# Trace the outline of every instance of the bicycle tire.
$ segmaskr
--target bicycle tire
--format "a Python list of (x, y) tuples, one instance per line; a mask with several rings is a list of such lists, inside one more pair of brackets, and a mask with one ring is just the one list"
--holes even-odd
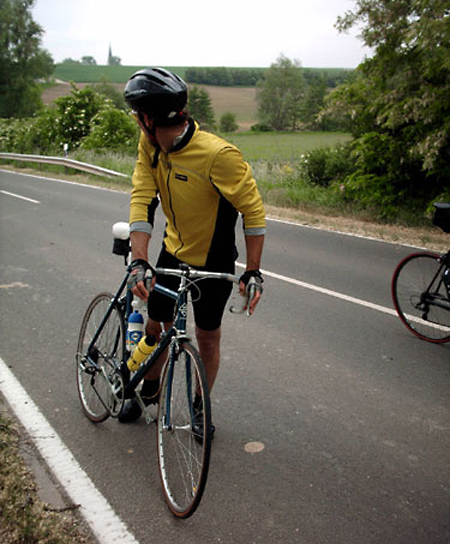
[(79, 335), (76, 360), (77, 366), (77, 384), (79, 396), (84, 413), (93, 422), (98, 423), (106, 420), (112, 413), (117, 414), (120, 410), (116, 399), (112, 398), (110, 385), (105, 376), (110, 380), (121, 381), (121, 376), (116, 367), (123, 361), (125, 354), (125, 327), (123, 314), (119, 307), (115, 306), (96, 342), (94, 356), (102, 372), (94, 370), (92, 366), (85, 365), (83, 360), (90, 343), (103, 319), (106, 312), (114, 297), (111, 293), (105, 292), (97, 295), (91, 302), (87, 309), (83, 319)]
[(395, 309), (402, 322), (413, 334), (422, 339), (434, 343), (444, 343), (450, 341), (450, 302), (448, 292), (442, 279), (441, 272), (429, 290), (431, 303), (426, 302), (424, 295), (427, 291), (433, 278), (438, 272), (441, 265), (439, 254), (430, 252), (421, 252), (409, 255), (400, 262), (394, 272), (391, 285), (391, 291)]
[[(202, 361), (196, 349), (188, 342), (172, 345), (178, 351), (167, 363), (162, 377), (157, 423), (158, 466), (165, 499), (172, 513), (179, 518), (186, 518), (192, 515), (200, 503), (206, 484), (209, 467), (211, 447), (211, 413), (209, 392)], [(196, 392), (201, 394), (203, 405), (203, 438), (193, 432), (193, 400)]]

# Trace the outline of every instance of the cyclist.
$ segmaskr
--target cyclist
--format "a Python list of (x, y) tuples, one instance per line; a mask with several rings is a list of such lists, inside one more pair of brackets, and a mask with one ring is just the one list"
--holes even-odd
[[(153, 291), (149, 294), (142, 281), (148, 266), (148, 246), (151, 238), (156, 208), (160, 201), (166, 220), (166, 225), (162, 247), (156, 267), (177, 268), (182, 263), (210, 271), (234, 273), (237, 254), (235, 243), (235, 227), (238, 214), (242, 213), (246, 248), (246, 270), (240, 278), (240, 290), (243, 295), (250, 278), (255, 278), (258, 290), (249, 310), (253, 312), (261, 296), (263, 279), (259, 270), (266, 226), (264, 207), (249, 165), (244, 162), (238, 149), (215, 135), (202, 131), (186, 111), (187, 87), (184, 81), (175, 74), (160, 68), (150, 68), (135, 72), (125, 87), (125, 99), (132, 109), (141, 129), (137, 160), (132, 180), (133, 185), (130, 208), (130, 224), (132, 256), (131, 286), (134, 294), (148, 301), (149, 320), (146, 325), (146, 333), (159, 337), (161, 321), (169, 327), (173, 314), (172, 300)], [(207, 279), (191, 290), (198, 346), (205, 368), (208, 384), (212, 388), (219, 368), (220, 354), (221, 321), (225, 306), (232, 289), (231, 282)], [(161, 366), (155, 365), (146, 377), (141, 394), (146, 404), (157, 402)], [(133, 399), (125, 405), (118, 419), (124, 423), (134, 421), (140, 417), (141, 409), (137, 401)], [(172, 277), (160, 277), (158, 283), (176, 290), (179, 279)], [(202, 407), (194, 404), (194, 409), (201, 412)]]

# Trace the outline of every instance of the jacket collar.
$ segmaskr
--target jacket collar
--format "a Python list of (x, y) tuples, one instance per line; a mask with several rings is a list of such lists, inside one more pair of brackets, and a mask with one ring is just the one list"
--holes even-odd
[(193, 119), (189, 117), (188, 120), (188, 124), (183, 134), (179, 136), (176, 140), (175, 144), (169, 152), (170, 153), (176, 152), (182, 149), (189, 143), (193, 136), (196, 129), (196, 124)]

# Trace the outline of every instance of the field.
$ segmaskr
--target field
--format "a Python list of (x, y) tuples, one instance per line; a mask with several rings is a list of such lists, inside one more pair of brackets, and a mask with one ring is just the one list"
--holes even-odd
[[(57, 79), (65, 81), (72, 81), (82, 83), (87, 83), (100, 81), (102, 77), (106, 77), (110, 81), (114, 83), (125, 83), (133, 73), (145, 67), (143, 66), (116, 66), (100, 65), (66, 64), (57, 64), (53, 75)], [(191, 67), (184, 66), (170, 67), (165, 68), (184, 78), (186, 70)], [(266, 70), (263, 68), (252, 68), (252, 70)]]
[[(122, 93), (126, 82), (133, 73), (143, 67), (139, 66), (106, 66), (96, 65), (92, 66), (80, 64), (56, 64), (54, 74), (56, 85), (44, 91), (43, 97), (44, 103), (48, 104), (59, 96), (70, 93), (70, 87), (69, 82), (73, 82), (81, 88), (88, 84), (100, 82), (104, 77)], [(224, 87), (205, 85), (198, 85), (206, 90), (210, 96), (217, 122), (224, 113), (231, 113), (235, 115), (240, 130), (248, 130), (253, 124), (257, 123), (257, 116), (256, 87)], [(305, 72), (321, 72), (327, 77), (338, 77), (346, 70), (338, 68), (304, 68)], [(183, 77), (189, 67), (165, 67)], [(263, 72), (267, 68), (247, 68), (253, 70), (259, 70)], [(237, 69), (246, 69), (244, 68), (232, 68)]]
[[(239, 147), (247, 160), (257, 160), (261, 159), (287, 161), (298, 159), (301, 154), (316, 147), (333, 144), (347, 140), (349, 136), (343, 133), (329, 132), (266, 133), (251, 134), (247, 132), (253, 124), (257, 123), (256, 88), (219, 87), (215, 86), (198, 86), (205, 88), (210, 96), (216, 119), (220, 119), (222, 113), (231, 112), (236, 116), (240, 131), (231, 135), (227, 135), (227, 139)], [(59, 83), (54, 86), (45, 90), (43, 94), (43, 101), (48, 104), (56, 98), (70, 93), (72, 87), (67, 83)], [(125, 84), (114, 84), (118, 90), (123, 91)], [(77, 84), (81, 89), (87, 83)]]
[[(222, 87), (202, 85), (197, 86), (206, 89), (210, 97), (216, 118), (219, 119), (223, 113), (231, 112), (236, 116), (238, 124), (242, 130), (248, 129), (257, 122), (257, 117), (256, 88), (252, 87), (247, 88), (235, 87)], [(64, 96), (71, 93), (71, 87), (69, 83), (60, 80), (55, 85), (44, 90), (42, 96), (44, 103), (48, 104), (60, 96)], [(126, 84), (123, 83), (114, 83), (114, 86), (122, 93)], [(90, 83), (76, 83), (77, 87), (82, 88)]]
[[(104, 77), (114, 83), (125, 83), (134, 72), (142, 68), (142, 66), (106, 66), (94, 65), (94, 66), (79, 64), (56, 64), (53, 76), (58, 80), (61, 80), (66, 82), (73, 81), (77, 83), (91, 83), (100, 81)], [(184, 70), (177, 68), (177, 73), (183, 78)]]
[[(139, 66), (93, 66), (78, 64), (57, 64), (53, 75), (57, 83), (44, 91), (42, 97), (45, 104), (50, 104), (55, 98), (71, 93), (70, 82), (74, 82), (80, 89), (89, 84), (96, 83), (105, 78), (112, 83), (122, 93), (126, 82), (133, 73), (143, 67)], [(241, 130), (248, 130), (257, 120), (256, 87), (222, 87), (203, 85), (198, 85), (206, 90), (211, 98), (212, 104), (217, 120), (225, 113), (231, 112), (236, 116), (238, 124)], [(166, 67), (184, 78), (187, 67)]]
[(225, 137), (241, 150), (246, 160), (254, 162), (261, 160), (285, 163), (291, 163), (297, 161), (305, 153), (318, 147), (331, 146), (348, 141), (350, 137), (348, 134), (335, 132), (321, 132), (303, 131), (294, 133), (239, 133), (229, 134)]
[[(134, 72), (145, 67), (143, 66), (118, 66), (71, 64), (57, 64), (53, 74), (55, 78), (66, 82), (71, 81), (78, 83), (90, 83), (99, 81), (104, 77), (114, 83), (125, 83)], [(319, 68), (303, 67), (305, 75), (313, 73), (321, 73), (328, 78), (340, 77), (349, 73), (350, 69), (340, 68)], [(187, 68), (193, 67), (183, 66), (178, 66), (174, 67), (163, 67), (174, 72), (184, 79)], [(241, 67), (227, 67), (233, 70), (248, 70), (264, 72), (267, 68)]]

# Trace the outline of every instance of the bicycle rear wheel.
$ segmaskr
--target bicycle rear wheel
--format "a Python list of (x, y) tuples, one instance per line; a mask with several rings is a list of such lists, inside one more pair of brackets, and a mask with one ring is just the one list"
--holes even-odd
[[(162, 380), (157, 423), (157, 437), (159, 470), (165, 499), (172, 513), (179, 518), (186, 518), (194, 513), (203, 495), (208, 475), (211, 446), (211, 418), (209, 393), (203, 366), (197, 350), (190, 343), (174, 344), (173, 349), (178, 350), (166, 365)], [(193, 431), (194, 418), (194, 399), (196, 394), (201, 396), (203, 407), (203, 437)]]
[(423, 252), (410, 255), (401, 261), (394, 272), (391, 286), (392, 296), (395, 308), (401, 320), (410, 331), (421, 339), (435, 343), (442, 343), (450, 341), (450, 303), (448, 291), (443, 280), (443, 273), (445, 269), (440, 260), (440, 255), (429, 252)]
[(123, 315), (121, 310), (115, 305), (99, 336), (89, 356), (97, 364), (97, 368), (86, 360), (87, 350), (103, 319), (114, 297), (111, 293), (101, 293), (94, 298), (90, 304), (83, 319), (78, 342), (76, 361), (77, 365), (77, 383), (79, 396), (85, 415), (93, 422), (102, 422), (112, 414), (116, 416), (123, 404), (123, 398), (119, 398), (123, 393), (123, 383), (119, 368), (125, 356), (125, 328)]

